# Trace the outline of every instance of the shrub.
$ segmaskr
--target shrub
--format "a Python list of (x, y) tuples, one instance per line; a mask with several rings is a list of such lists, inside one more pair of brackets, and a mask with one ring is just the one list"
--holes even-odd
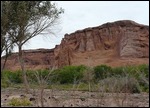
[(62, 69), (56, 69), (54, 70), (53, 70), (48, 81), (49, 84), (56, 83), (54, 84), (59, 83), (60, 83), (60, 79), (59, 75), (61, 71), (60, 70)]
[(11, 71), (7, 70), (3, 70), (1, 73), (2, 77), (1, 75), (1, 79), (9, 78), (8, 77), (10, 72), (11, 74)]
[(10, 86), (11, 82), (9, 81), (8, 76), (9, 75), (8, 72), (10, 71), (5, 71), (7, 70), (1, 72), (1, 87), (5, 88)]
[(122, 66), (120, 67), (116, 67), (112, 69), (112, 75), (117, 77), (117, 76), (121, 77), (119, 76), (125, 76), (127, 73), (128, 72), (126, 67)]
[(141, 92), (140, 91), (139, 85), (136, 79), (128, 76), (124, 77), (120, 76), (121, 77), (117, 77), (113, 76), (114, 77), (108, 77), (104, 79), (99, 81), (99, 83), (100, 91), (107, 92), (115, 92), (119, 93), (124, 92), (137, 93)]
[(31, 103), (28, 99), (24, 98), (22, 99), (16, 98), (12, 98), (9, 103), (9, 105), (14, 106), (30, 106), (31, 104)]
[(144, 64), (140, 64), (142, 65), (134, 66), (130, 65), (132, 66), (126, 66), (113, 68), (113, 75), (115, 76), (119, 76), (119, 75), (123, 77), (124, 76), (130, 75), (128, 76), (135, 78), (137, 80), (141, 91), (146, 92), (150, 91), (149, 90), (149, 65)]
[(112, 73), (112, 68), (109, 66), (105, 65), (102, 65), (94, 67), (94, 74), (96, 75), (94, 75), (96, 79), (103, 79), (111, 75)]
[(94, 69), (89, 67), (87, 68), (86, 69), (84, 72), (82, 80), (83, 83), (88, 83), (88, 84), (93, 82), (94, 80), (95, 82), (94, 75)]
[(52, 75), (57, 76), (57, 78), (55, 77), (57, 80), (57, 82), (60, 82), (61, 84), (70, 83), (74, 83), (82, 79), (83, 77), (83, 73), (86, 68), (86, 67), (82, 65), (80, 66), (66, 66), (62, 68), (55, 71), (55, 74), (54, 71)]
[(18, 71), (12, 72), (10, 72), (8, 78), (11, 82), (16, 83), (22, 83), (23, 82), (22, 77), (22, 73), (19, 69)]
[(149, 66), (145, 64), (141, 65), (139, 65), (138, 68), (138, 77), (137, 77), (141, 90), (141, 91), (145, 92), (149, 92)]
[(30, 83), (37, 84), (37, 82), (38, 82), (36, 77), (35, 74), (38, 74), (40, 77), (41, 78), (45, 79), (49, 74), (50, 71), (45, 69), (44, 70), (38, 69), (40, 70), (27, 70), (27, 74), (28, 80)]
[(149, 65), (145, 64), (140, 65), (138, 66), (138, 70), (141, 74), (142, 72), (146, 78), (149, 78)]
[[(128, 67), (128, 71), (131, 76), (135, 78), (136, 78), (136, 79), (138, 82), (140, 86), (141, 90), (141, 91), (145, 92), (149, 91), (149, 66), (146, 64), (142, 64), (137, 66), (132, 66)], [(132, 67), (132, 71), (131, 69)]]
[(5, 79), (2, 80), (1, 78), (1, 86), (2, 88), (6, 88), (10, 86), (10, 84), (8, 80), (3, 80)]
[(34, 83), (34, 84), (37, 83), (36, 76), (35, 78), (34, 72), (36, 71), (32, 70), (27, 70), (26, 72), (27, 78), (30, 84), (31, 82), (31, 84)]
[(17, 70), (19, 71), (12, 72), (14, 71), (4, 70), (6, 71), (2, 71), (2, 78), (0, 79), (5, 80), (7, 80), (7, 82), (14, 83), (22, 83), (23, 82), (22, 79), (22, 75), (21, 71)]

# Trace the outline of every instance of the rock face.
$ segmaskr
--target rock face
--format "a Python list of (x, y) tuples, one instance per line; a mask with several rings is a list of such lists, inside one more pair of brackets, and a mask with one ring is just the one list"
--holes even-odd
[[(34, 65), (36, 67), (40, 65), (43, 65), (43, 67), (53, 67), (57, 68), (68, 65), (81, 65), (81, 64), (90, 66), (94, 66), (102, 64), (106, 64), (112, 66), (118, 66), (123, 65), (134, 64), (149, 63), (149, 26), (144, 25), (136, 23), (136, 22), (128, 20), (121, 20), (123, 21), (118, 21), (110, 23), (107, 23), (97, 27), (88, 28), (81, 30), (79, 30), (73, 33), (69, 34), (65, 34), (65, 35), (60, 44), (61, 45), (56, 45), (55, 49), (48, 50), (28, 51), (30, 52), (25, 51), (25, 60), (29, 66), (30, 68), (30, 65)], [(12, 63), (14, 62), (9, 61), (11, 57), (11, 59), (17, 59), (17, 57), (12, 57), (15, 55), (10, 56), (10, 57), (7, 64), (13, 64), (15, 67), (18, 62)]]
[[(28, 69), (45, 69), (50, 68), (50, 67), (54, 61), (54, 49), (38, 49), (36, 50), (24, 50), (23, 56), (24, 60), (25, 67)], [(12, 55), (8, 57), (8, 60), (7, 60), (5, 68), (11, 70), (16, 70), (21, 69), (20, 66), (18, 58), (18, 53), (12, 53)], [(3, 64), (4, 61), (2, 57), (1, 63)]]

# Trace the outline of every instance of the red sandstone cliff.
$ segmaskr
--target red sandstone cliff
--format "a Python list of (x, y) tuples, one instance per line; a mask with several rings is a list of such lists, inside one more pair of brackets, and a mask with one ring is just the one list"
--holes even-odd
[[(67, 65), (80, 65), (82, 64), (90, 66), (94, 66), (102, 64), (106, 64), (112, 66), (116, 66), (132, 64), (140, 64), (144, 63), (148, 64), (149, 62), (149, 26), (144, 25), (136, 23), (136, 22), (128, 20), (121, 20), (123, 21), (118, 21), (110, 23), (107, 23), (97, 27), (88, 28), (81, 30), (79, 30), (73, 33), (69, 34), (65, 34), (65, 35), (60, 44), (61, 45), (56, 45), (55, 49), (47, 50), (46, 49), (35, 51), (25, 51), (24, 58), (25, 58), (25, 62), (27, 67), (30, 68), (32, 67), (33, 69), (53, 67), (58, 68)], [(19, 65), (17, 59), (16, 54), (13, 54), (13, 55), (9, 57), (6, 67), (10, 69), (14, 69), (18, 68)]]

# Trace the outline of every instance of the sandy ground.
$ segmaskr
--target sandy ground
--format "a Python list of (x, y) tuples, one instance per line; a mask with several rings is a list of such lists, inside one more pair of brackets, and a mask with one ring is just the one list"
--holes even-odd
[[(131, 107), (148, 107), (149, 105), (149, 93), (132, 94), (126, 93), (108, 93), (96, 92), (78, 91), (67, 91), (53, 90), (47, 89), (45, 90), (44, 91), (44, 106), (47, 107), (120, 107), (124, 106)], [(36, 100), (31, 101), (33, 107), (40, 106), (39, 97), (39, 91), (35, 90), (34, 90), (35, 92), (30, 93), (26, 94), (24, 90), (20, 89), (14, 89), (11, 88), (7, 89), (1, 89), (1, 106), (4, 107), (9, 106), (8, 104), (13, 97), (16, 98), (23, 98), (25, 97), (30, 100), (32, 97), (32, 99), (34, 98)]]

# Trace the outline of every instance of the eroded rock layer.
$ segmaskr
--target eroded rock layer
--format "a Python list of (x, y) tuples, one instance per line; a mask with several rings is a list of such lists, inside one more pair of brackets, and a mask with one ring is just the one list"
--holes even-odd
[[(68, 65), (81, 65), (81, 64), (89, 66), (94, 66), (102, 64), (106, 64), (112, 66), (128, 65), (133, 64), (140, 64), (144, 63), (148, 64), (149, 62), (149, 26), (144, 25), (136, 23), (136, 22), (128, 20), (121, 20), (123, 21), (118, 21), (110, 23), (107, 23), (97, 27), (88, 28), (81, 30), (79, 30), (73, 33), (69, 34), (65, 34), (65, 35), (60, 44), (61, 45), (56, 45), (55, 49), (51, 49), (35, 50), (25, 51), (24, 55), (26, 66), (29, 68), (37, 69), (40, 68), (46, 68), (53, 67), (57, 68), (62, 67)], [(12, 54), (9, 58), (7, 63), (6, 68), (13, 69), (13, 66), (15, 69), (20, 67), (19, 66), (16, 54)]]

